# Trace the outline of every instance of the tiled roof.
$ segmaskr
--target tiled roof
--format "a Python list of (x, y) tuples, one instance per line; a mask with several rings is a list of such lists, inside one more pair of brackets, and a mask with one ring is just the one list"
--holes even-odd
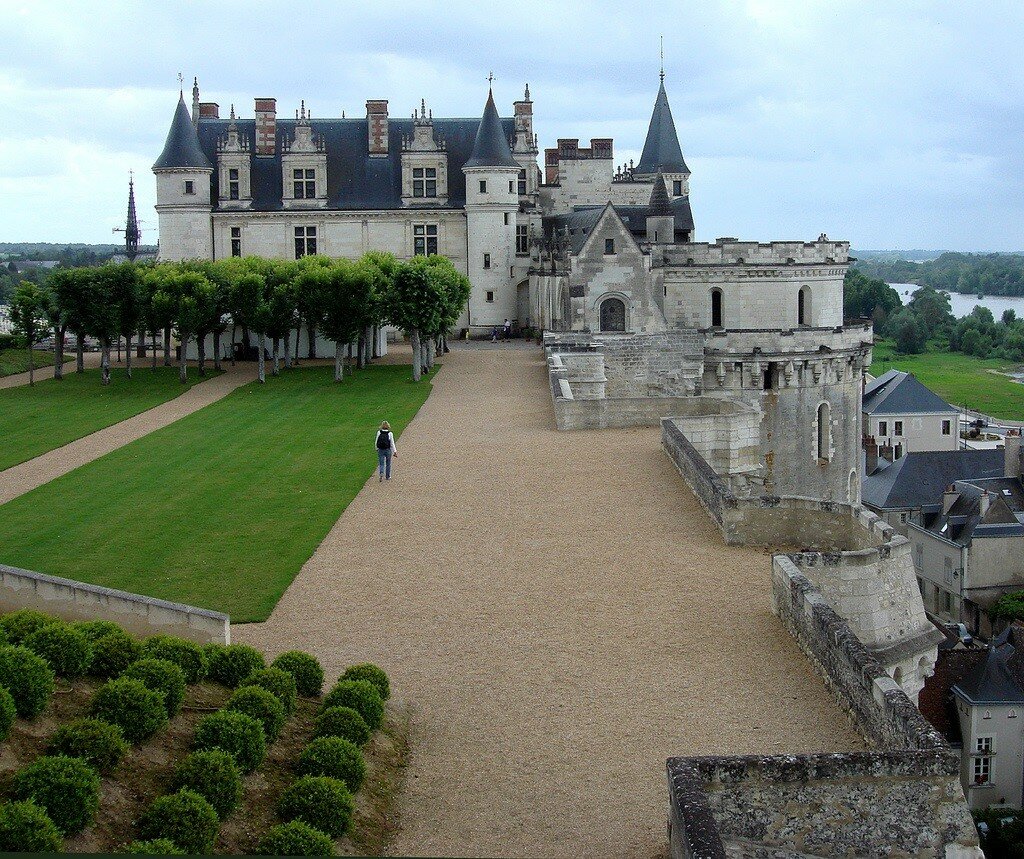
[(200, 145), (196, 131), (182, 95), (179, 99), (165, 143), (162, 153), (154, 164), (152, 169), (186, 168), (211, 169), (215, 156), (210, 158)]
[(999, 449), (911, 452), (864, 479), (862, 487), (862, 501), (877, 509), (891, 509), (914, 508), (941, 504), (943, 493), (948, 486), (961, 480), (1002, 477), (1004, 465), (1003, 451)]
[(864, 391), (862, 411), (874, 415), (924, 413), (946, 413), (955, 412), (954, 408), (916, 379), (913, 374), (895, 370), (890, 370), (867, 385)]
[(653, 174), (660, 172), (669, 173), (689, 172), (681, 150), (663, 81), (659, 88), (647, 135), (639, 163), (635, 167), (635, 172), (642, 175)]
[(964, 678), (953, 685), (952, 691), (972, 704), (1024, 704), (1024, 690), (1010, 671), (1007, 660), (1014, 652), (1013, 646), (1000, 648), (990, 644), (985, 661), (968, 672)]

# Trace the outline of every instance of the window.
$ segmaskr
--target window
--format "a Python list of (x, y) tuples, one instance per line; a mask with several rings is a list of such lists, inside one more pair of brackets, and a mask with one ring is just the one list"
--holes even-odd
[(184, 195), (191, 195), (195, 194), (194, 185), (194, 180), (185, 180), (184, 185)]
[(764, 391), (771, 390), (775, 387), (776, 371), (776, 365), (773, 363), (768, 363), (765, 367), (764, 371), (763, 386)]
[(899, 420), (894, 421), (894, 435), (898, 437), (903, 436), (903, 421)]
[(516, 254), (525, 254), (529, 252), (528, 226), (524, 225), (517, 225), (516, 230)]
[(438, 251), (438, 226), (435, 224), (416, 224), (413, 226), (414, 242), (414, 255), (419, 256), (437, 255)]
[(230, 235), (231, 257), (241, 257), (241, 227), (230, 227)]
[(879, 436), (886, 436), (888, 433), (888, 428), (887, 421), (879, 421), (878, 426), (878, 430)]
[(905, 512), (900, 512), (899, 515), (899, 521), (902, 525), (906, 523), (909, 515)]
[(802, 286), (798, 294), (798, 325), (809, 325), (811, 318), (811, 299), (810, 288), (807, 286)]
[(486, 180), (479, 180), (479, 192), (483, 194), (483, 193), (487, 193), (487, 184)]
[(521, 169), (518, 178), (518, 196), (524, 196), (527, 194), (527, 174), (525, 169)]
[(485, 300), (489, 303), (494, 303), (494, 291), (486, 291), (485, 296)]
[(491, 257), (489, 253), (485, 253), (483, 256), (483, 269), (490, 269), (491, 265)]
[(673, 180), (672, 187), (672, 192), (673, 196), (682, 196), (682, 180)]
[(432, 198), (437, 196), (437, 185), (436, 168), (413, 168), (413, 196), (419, 198), (425, 197)]
[(723, 295), (720, 289), (715, 288), (711, 290), (711, 327), (719, 328), (723, 326)]
[(942, 420), (942, 434), (946, 436), (951, 435), (951, 420)]
[(953, 568), (951, 559), (948, 557), (944, 559), (944, 582), (949, 585), (952, 585), (953, 579)]
[(239, 200), (239, 170), (233, 168), (228, 170), (228, 195), (230, 200)]
[(615, 243), (613, 238), (607, 238), (605, 240), (604, 253), (607, 254), (615, 254)]
[(946, 591), (943, 591), (943, 611), (948, 614), (952, 614), (953, 601), (952, 600), (952, 594)]
[(923, 545), (918, 542), (915, 546), (915, 556), (914, 561), (915, 567), (920, 571), (923, 567)]
[(976, 737), (973, 762), (973, 781), (975, 785), (991, 785), (991, 778), (993, 747), (993, 737)]
[(293, 195), (295, 199), (315, 199), (316, 195), (315, 169), (293, 169)]
[(600, 311), (600, 329), (604, 332), (624, 332), (626, 329), (625, 318), (625, 304), (621, 299), (615, 298), (608, 298), (601, 304)]
[(300, 226), (294, 228), (295, 253), (296, 259), (309, 255), (315, 255), (317, 252), (317, 228), (314, 226)]
[(831, 441), (830, 434), (830, 406), (826, 403), (821, 403), (818, 408), (817, 413), (817, 459), (827, 461), (830, 457), (830, 445)]
[(509, 213), (505, 212), (507, 213), (504, 213), (503, 218), (504, 225), (508, 225), (509, 223)]
[(515, 180), (509, 180), (508, 187), (509, 185), (509, 193), (514, 195), (515, 191)]

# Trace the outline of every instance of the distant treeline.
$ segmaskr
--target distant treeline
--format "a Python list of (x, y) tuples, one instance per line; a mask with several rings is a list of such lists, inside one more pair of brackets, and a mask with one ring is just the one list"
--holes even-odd
[[(45, 260), (57, 261), (60, 267), (96, 266), (108, 262), (114, 254), (125, 254), (124, 244), (95, 244), (73, 243), (65, 244), (20, 242), (0, 242), (0, 304), (7, 303), (17, 285), (27, 281), (42, 286), (46, 284), (50, 273), (53, 269), (37, 268), (19, 269), (18, 262), (24, 260), (34, 261)], [(157, 247), (153, 246), (140, 246), (139, 254), (155, 254)]]
[(858, 259), (856, 267), (870, 277), (893, 283), (911, 283), (939, 290), (979, 295), (1024, 296), (1024, 254), (997, 253), (977, 254), (946, 252), (935, 259), (919, 263), (903, 259)]

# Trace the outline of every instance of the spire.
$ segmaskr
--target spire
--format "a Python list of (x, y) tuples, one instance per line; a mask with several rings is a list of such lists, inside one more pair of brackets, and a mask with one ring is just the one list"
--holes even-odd
[(649, 203), (648, 217), (661, 216), (674, 217), (674, 213), (672, 209), (670, 200), (662, 173), (659, 171), (655, 179)]
[(663, 80), (663, 72), (640, 162), (636, 165), (635, 172), (640, 175), (651, 175), (658, 172), (677, 173), (689, 173), (681, 151)]
[(489, 89), (488, 97), (478, 130), (471, 156), (463, 167), (513, 167), (520, 170), (520, 165), (514, 160), (494, 102), (492, 91)]
[(153, 169), (191, 168), (209, 170), (213, 167), (201, 147), (196, 129), (193, 125), (182, 94), (177, 105), (162, 153), (154, 164)]
[(129, 261), (133, 261), (137, 255), (141, 234), (137, 218), (133, 184), (133, 176), (130, 171), (129, 193), (125, 235), (126, 255)]
[(198, 126), (200, 114), (200, 92), (197, 77), (194, 77), (194, 82), (192, 92), (192, 121), (194, 126)]

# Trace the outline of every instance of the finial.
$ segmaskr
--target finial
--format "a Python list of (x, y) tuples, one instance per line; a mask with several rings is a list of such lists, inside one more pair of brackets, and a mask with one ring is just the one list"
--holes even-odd
[(198, 86), (198, 81), (197, 77), (198, 76), (194, 77), (194, 88), (197, 88)]
[(421, 112), (420, 114), (421, 118), (424, 118), (426, 114), (425, 102), (425, 98), (421, 98)]
[(432, 109), (431, 109), (428, 114), (429, 119), (432, 120)]
[(130, 177), (130, 188), (133, 184), (133, 170), (130, 169), (129, 173)]
[(492, 84), (494, 79), (493, 72), (489, 72), (489, 74), (487, 78), (489, 85), (489, 89), (491, 89), (492, 88)]
[(530, 84), (526, 83), (525, 88), (524, 100), (526, 101), (530, 101), (530, 94), (529, 85)]
[(178, 78), (179, 84), (180, 93), (183, 97), (183, 74), (179, 71), (177, 75), (177, 80)]
[(236, 119), (235, 111), (233, 103), (232, 103), (230, 107), (230, 117), (231, 121)]
[(301, 108), (300, 115), (302, 119), (306, 119), (306, 112), (305, 110), (304, 99), (300, 100)]
[(660, 58), (661, 62), (660, 67), (660, 81), (663, 83), (665, 75), (664, 66), (664, 39), (663, 34), (660, 38)]

